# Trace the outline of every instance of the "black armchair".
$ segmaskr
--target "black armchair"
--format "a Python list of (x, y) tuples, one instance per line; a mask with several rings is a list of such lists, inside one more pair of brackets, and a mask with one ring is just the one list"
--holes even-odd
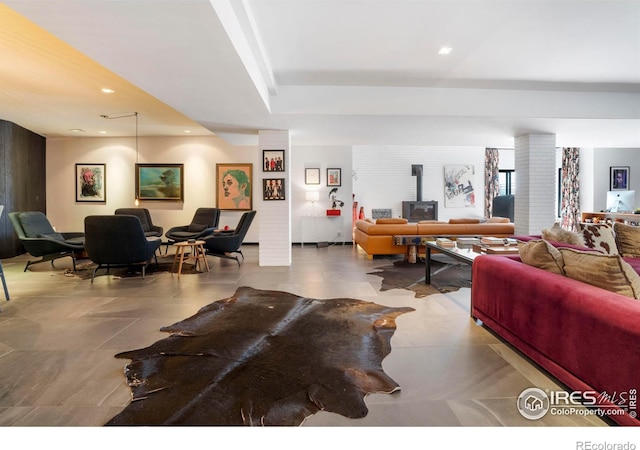
[(234, 230), (220, 231), (203, 238), (205, 250), (208, 255), (224, 258), (233, 259), (240, 265), (239, 255), (244, 261), (244, 256), (240, 248), (243, 242), (247, 232), (256, 214), (256, 211), (248, 211), (243, 214)]
[(55, 231), (44, 213), (37, 211), (29, 211), (25, 212), (12, 212), (8, 214), (9, 219), (19, 240), (25, 249), (32, 256), (41, 258), (35, 261), (29, 260), (26, 265), (24, 271), (31, 265), (50, 260), (53, 266), (53, 260), (64, 257), (71, 257), (73, 261), (73, 269), (76, 270), (76, 261), (75, 252), (81, 252), (84, 248), (84, 233), (80, 232), (63, 233), (59, 233)]
[(198, 208), (195, 213), (193, 218), (190, 224), (170, 228), (165, 234), (169, 241), (174, 242), (180, 242), (187, 241), (190, 239), (200, 239), (204, 236), (211, 234), (218, 226), (220, 215), (220, 210), (217, 208)]
[(93, 283), (96, 273), (101, 267), (106, 267), (108, 272), (110, 267), (124, 266), (129, 267), (140, 266), (142, 270), (142, 278), (144, 278), (146, 269), (152, 258), (156, 258), (155, 253), (160, 246), (162, 240), (158, 237), (146, 237), (143, 230), (142, 225), (138, 217), (129, 215), (107, 215), (103, 216), (86, 216), (85, 221), (85, 246), (89, 259), (98, 265), (94, 270), (91, 279)]
[(162, 237), (163, 233), (163, 227), (159, 226), (153, 224), (149, 210), (145, 208), (120, 208), (115, 210), (115, 215), (132, 215), (137, 217), (140, 219), (144, 232), (147, 237)]
[(503, 195), (494, 197), (492, 204), (492, 217), (504, 217), (509, 218), (511, 222), (514, 222), (514, 207), (515, 199), (514, 195)]

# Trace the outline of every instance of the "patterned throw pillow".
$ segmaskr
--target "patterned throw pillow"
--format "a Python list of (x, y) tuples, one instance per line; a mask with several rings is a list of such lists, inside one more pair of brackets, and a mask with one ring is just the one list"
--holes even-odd
[(617, 255), (619, 254), (613, 229), (609, 224), (603, 224), (581, 223), (581, 230), (584, 241), (584, 245), (589, 248), (611, 255)]
[(623, 223), (615, 222), (613, 229), (618, 250), (621, 256), (626, 257), (640, 257), (640, 227), (636, 226), (627, 225)]

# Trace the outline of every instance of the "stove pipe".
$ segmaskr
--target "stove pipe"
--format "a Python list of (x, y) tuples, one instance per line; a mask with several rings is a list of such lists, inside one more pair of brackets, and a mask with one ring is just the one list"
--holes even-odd
[(417, 165), (415, 164), (411, 166), (412, 168), (412, 176), (416, 176), (417, 190), (416, 200), (418, 201), (422, 201), (422, 181), (423, 169), (423, 165)]

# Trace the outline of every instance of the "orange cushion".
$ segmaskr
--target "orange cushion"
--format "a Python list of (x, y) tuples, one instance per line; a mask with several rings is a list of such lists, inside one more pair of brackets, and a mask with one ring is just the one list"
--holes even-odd
[(480, 223), (480, 220), (476, 218), (459, 218), (455, 219), (450, 219), (448, 223), (453, 224), (476, 224)]
[(376, 220), (376, 224), (404, 224), (408, 223), (408, 220), (404, 218), (380, 218)]

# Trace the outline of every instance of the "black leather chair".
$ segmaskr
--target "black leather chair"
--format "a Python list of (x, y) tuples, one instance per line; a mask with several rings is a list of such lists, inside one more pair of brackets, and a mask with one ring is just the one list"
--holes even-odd
[(139, 266), (142, 270), (142, 278), (145, 277), (146, 268), (150, 262), (154, 258), (157, 266), (156, 250), (160, 247), (161, 241), (160, 237), (146, 237), (140, 221), (137, 216), (127, 215), (99, 215), (95, 216), (86, 216), (85, 221), (85, 248), (90, 260), (98, 265), (94, 270), (91, 279), (93, 283), (96, 272), (105, 266), (108, 272), (110, 267), (132, 267)]
[(24, 212), (12, 212), (8, 214), (9, 219), (19, 240), (25, 249), (32, 256), (41, 258), (35, 261), (29, 260), (26, 265), (24, 271), (26, 272), (30, 265), (36, 264), (41, 262), (50, 261), (53, 266), (53, 260), (64, 257), (71, 257), (73, 261), (73, 269), (76, 270), (76, 261), (75, 252), (81, 252), (84, 248), (84, 233), (80, 232), (73, 232), (59, 233), (55, 231), (44, 213), (37, 211), (28, 211)]
[(145, 208), (120, 208), (115, 210), (115, 215), (131, 215), (135, 216), (139, 218), (142, 224), (143, 229), (147, 237), (162, 237), (163, 233), (163, 227), (159, 226), (153, 224), (149, 210)]
[(190, 224), (170, 228), (165, 234), (170, 242), (183, 242), (192, 239), (199, 239), (210, 234), (218, 227), (220, 215), (220, 210), (217, 208), (198, 208), (195, 213), (193, 218)]
[(509, 218), (511, 222), (514, 222), (514, 205), (515, 199), (514, 195), (503, 195), (494, 197), (492, 205), (492, 217), (505, 217)]
[[(0, 279), (1, 279), (5, 295), (5, 299), (9, 302), (10, 298), (3, 269), (1, 261), (0, 262)], [(4, 205), (0, 205), (0, 216), (2, 216), (3, 208), (4, 210)]]
[(226, 231), (219, 231), (203, 238), (205, 251), (209, 255), (223, 258), (234, 259), (240, 265), (241, 263), (239, 257), (240, 255), (244, 261), (244, 255), (242, 254), (241, 247), (247, 232), (256, 214), (256, 211), (248, 211), (242, 215), (235, 229)]

